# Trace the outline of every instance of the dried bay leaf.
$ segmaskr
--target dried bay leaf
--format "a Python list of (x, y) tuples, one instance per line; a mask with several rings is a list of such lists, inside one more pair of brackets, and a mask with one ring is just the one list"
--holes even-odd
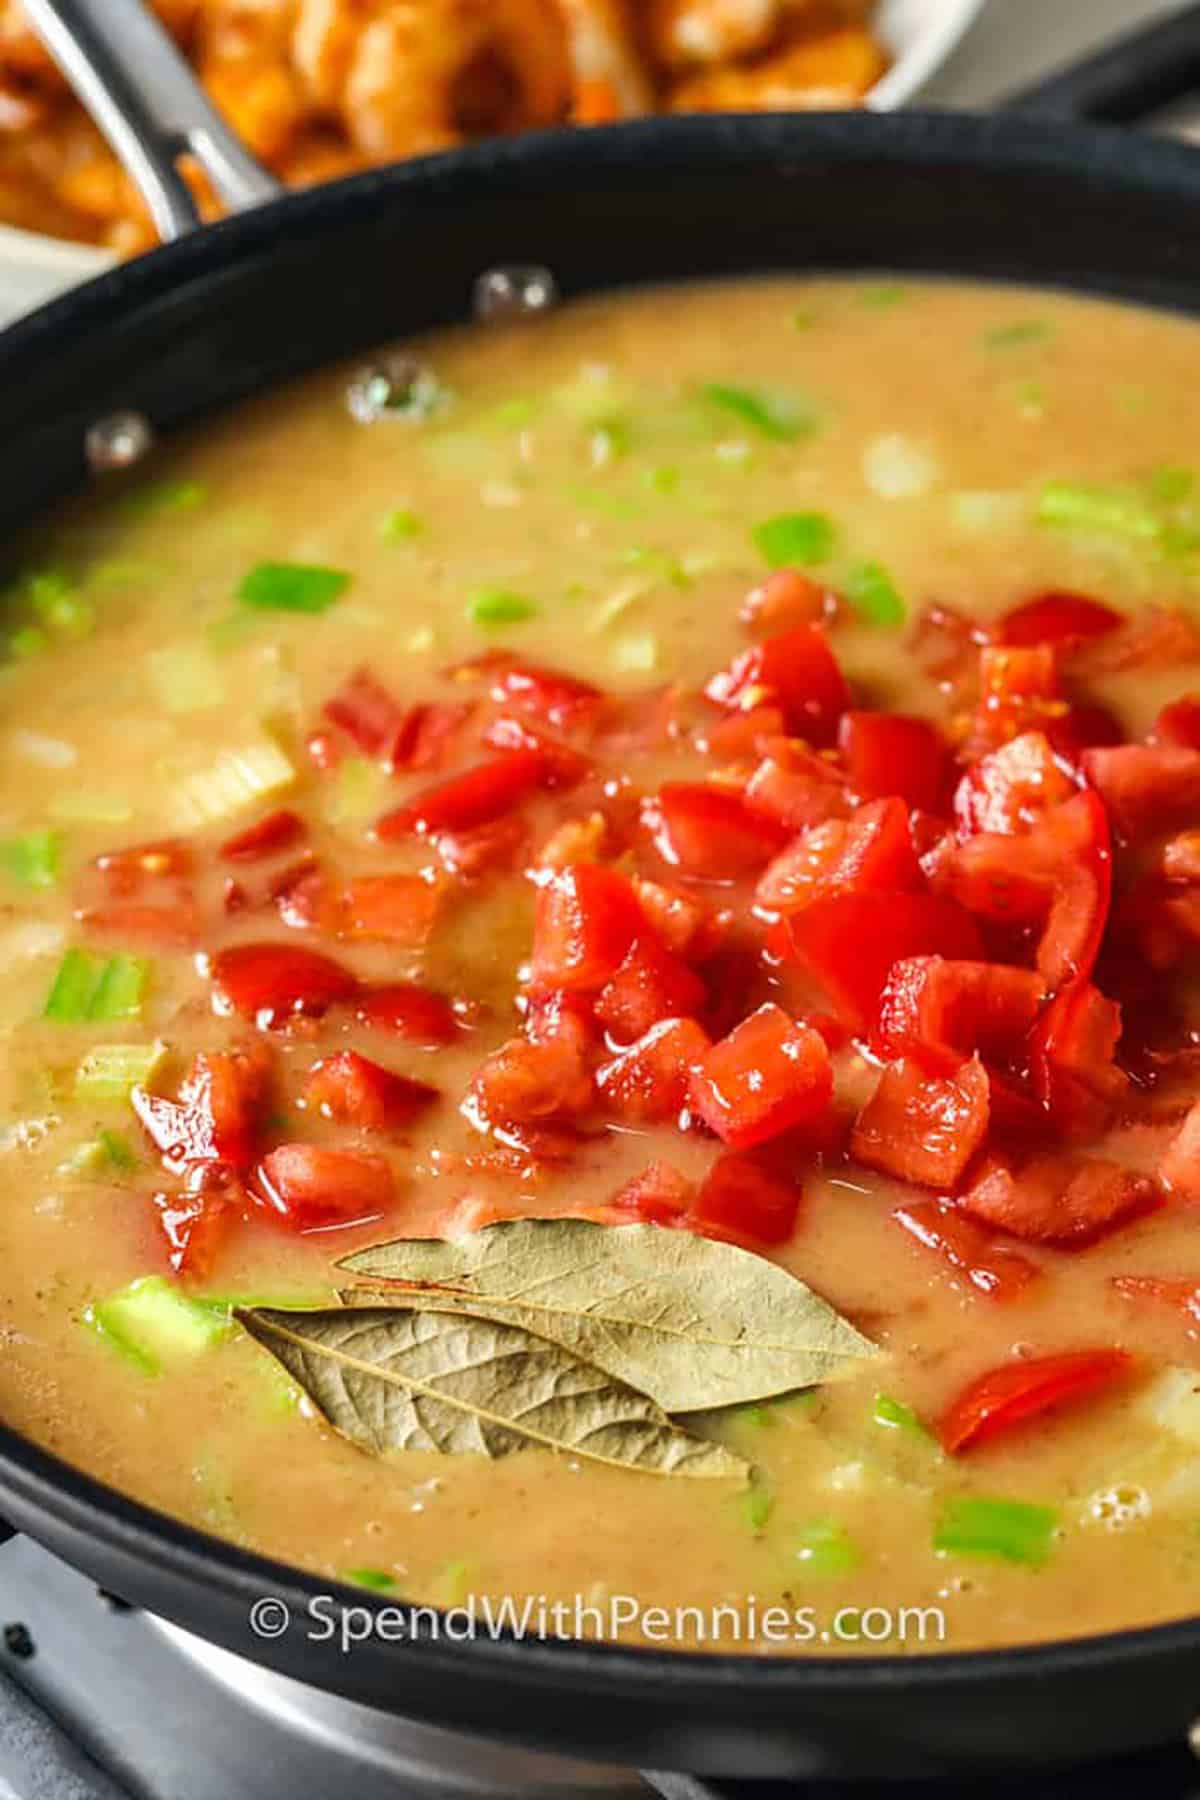
[(716, 1478), (744, 1477), (747, 1465), (726, 1447), (697, 1438), (669, 1420), (653, 1401), (560, 1346), (515, 1325), (470, 1317), (462, 1313), (391, 1306), (303, 1312), (258, 1309), (238, 1310), (237, 1319), (305, 1391), (329, 1423), (357, 1445), (376, 1454), (408, 1450), (501, 1457), (527, 1448), (547, 1448), (609, 1465), (667, 1475)]
[(606, 1226), (575, 1219), (505, 1221), (458, 1239), (395, 1240), (355, 1253), (338, 1264), (364, 1286), (342, 1293), (348, 1304), (458, 1307), (474, 1316), (512, 1322), (553, 1341), (653, 1398), (669, 1414), (722, 1408), (825, 1382), (877, 1353), (874, 1345), (798, 1279), (765, 1258), (722, 1242), (648, 1225)]

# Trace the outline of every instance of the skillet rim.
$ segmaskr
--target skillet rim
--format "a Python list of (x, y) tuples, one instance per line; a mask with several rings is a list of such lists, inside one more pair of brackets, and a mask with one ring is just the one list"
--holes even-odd
[[(368, 213), (385, 197), (397, 204), (415, 190), (462, 199), (494, 181), (560, 185), (574, 174), (636, 169), (651, 155), (660, 173), (672, 163), (694, 176), (710, 165), (725, 170), (801, 167), (805, 154), (861, 164), (885, 164), (889, 154), (930, 170), (1071, 176), (1117, 192), (1200, 201), (1200, 148), (1105, 127), (1065, 126), (1030, 116), (913, 110), (895, 113), (735, 114), (661, 116), (580, 131), (567, 128), (502, 139), (365, 172), (295, 193), (211, 225), (96, 277), (0, 331), (0, 393), (10, 368), (27, 376), (30, 357), (51, 353), (57, 334), (115, 324), (127, 308), (153, 304), (216, 268), (272, 250), (277, 233), (318, 233), (323, 224)], [(693, 1701), (741, 1685), (750, 1670), (764, 1696), (804, 1699), (887, 1689), (954, 1690), (1004, 1678), (1070, 1677), (1121, 1662), (1135, 1667), (1200, 1651), (1200, 1610), (1186, 1618), (1100, 1634), (998, 1648), (863, 1656), (777, 1655), (689, 1652), (591, 1640), (518, 1638), (509, 1633), (452, 1641), (442, 1634), (385, 1643), (388, 1654), (412, 1653), (447, 1672), (503, 1675), (517, 1661), (523, 1672), (583, 1676), (590, 1687), (619, 1689), (650, 1676)], [(286, 1601), (298, 1625), (317, 1594), (377, 1612), (409, 1604), (255, 1554), (131, 1498), (84, 1472), (0, 1421), (0, 1495), (16, 1498), (19, 1512), (50, 1514), (66, 1531), (95, 1539), (107, 1550), (187, 1587), (217, 1588), (216, 1600), (245, 1607), (265, 1593)], [(886, 266), (934, 276), (954, 273), (950, 257), (934, 268), (927, 257)], [(1154, 310), (1200, 311), (1200, 290), (1193, 304), (1135, 301)], [(1079, 291), (1079, 282), (1039, 275), (1035, 285)], [(1087, 290), (1130, 298), (1119, 281)], [(248, 1631), (247, 1659), (268, 1662)]]

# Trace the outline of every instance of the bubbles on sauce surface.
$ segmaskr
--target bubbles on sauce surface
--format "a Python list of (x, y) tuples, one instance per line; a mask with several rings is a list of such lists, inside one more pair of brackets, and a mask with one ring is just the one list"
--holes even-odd
[(1110, 1530), (1120, 1530), (1148, 1518), (1152, 1510), (1152, 1502), (1146, 1490), (1134, 1484), (1126, 1483), (1093, 1494), (1087, 1504), (1086, 1515), (1089, 1520)]
[(155, 441), (154, 429), (144, 414), (125, 409), (106, 416), (90, 426), (85, 438), (85, 455), (89, 468), (95, 473), (104, 473), (132, 467), (146, 455)]
[(448, 398), (445, 388), (431, 367), (408, 355), (394, 355), (362, 370), (352, 379), (347, 390), (347, 405), (353, 417), (360, 423), (369, 424), (387, 418), (417, 422), (425, 420), (445, 408)]
[(505, 323), (546, 313), (557, 305), (560, 297), (555, 277), (547, 268), (537, 265), (514, 265), (491, 268), (478, 277), (473, 290), (473, 313), (479, 322), (485, 324)]

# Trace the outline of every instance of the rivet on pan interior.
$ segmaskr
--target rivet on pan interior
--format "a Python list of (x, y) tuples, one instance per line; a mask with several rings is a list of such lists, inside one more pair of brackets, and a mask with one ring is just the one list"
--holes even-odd
[(548, 269), (537, 265), (500, 266), (486, 271), (477, 278), (473, 293), (473, 312), (481, 323), (499, 323), (542, 314), (551, 310), (559, 303), (559, 293), (555, 278)]
[(122, 411), (108, 415), (94, 423), (85, 436), (85, 455), (90, 469), (100, 473), (127, 468), (137, 463), (154, 444), (154, 429), (144, 415), (131, 411)]
[(386, 417), (413, 420), (425, 419), (443, 408), (447, 394), (432, 369), (409, 356), (397, 355), (361, 371), (352, 379), (347, 390), (347, 404), (352, 415), (361, 423), (370, 423)]

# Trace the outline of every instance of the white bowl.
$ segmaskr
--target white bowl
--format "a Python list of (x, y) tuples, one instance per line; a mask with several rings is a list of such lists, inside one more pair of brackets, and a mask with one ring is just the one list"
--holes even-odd
[[(889, 110), (907, 102), (947, 57), (982, 6), (985, 0), (882, 0), (875, 24), (893, 59), (891, 67), (866, 98), (872, 110)], [(0, 225), (0, 326), (68, 288), (102, 272), (116, 261), (110, 252), (40, 234)]]

